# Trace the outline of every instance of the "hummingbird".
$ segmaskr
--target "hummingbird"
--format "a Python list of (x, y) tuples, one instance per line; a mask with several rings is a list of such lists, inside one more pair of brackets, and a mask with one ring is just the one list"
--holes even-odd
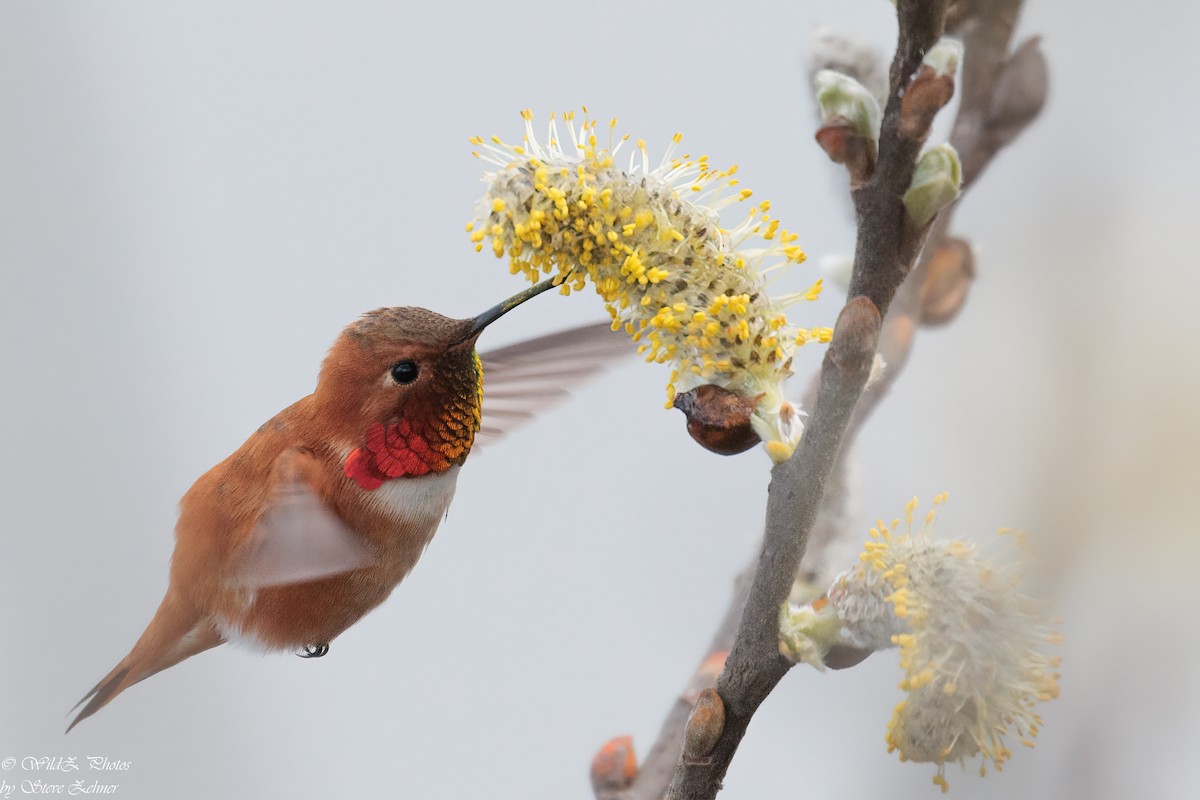
[(382, 602), (414, 567), (449, 509), (461, 466), (474, 446), (499, 437), (566, 393), (566, 387), (592, 376), (623, 352), (608, 323), (598, 323), (544, 336), (479, 355), (475, 344), (483, 329), (511, 309), (555, 285), (548, 279), (469, 319), (452, 319), (418, 307), (391, 307), (369, 312), (341, 332), (324, 359), (314, 391), (264, 423), (238, 450), (200, 477), (181, 499), (168, 589), (155, 615), (128, 655), (75, 706), (84, 705), (67, 732), (134, 684), (199, 653), (233, 640), (267, 651), (292, 651), (307, 658), (326, 655), (330, 642)]

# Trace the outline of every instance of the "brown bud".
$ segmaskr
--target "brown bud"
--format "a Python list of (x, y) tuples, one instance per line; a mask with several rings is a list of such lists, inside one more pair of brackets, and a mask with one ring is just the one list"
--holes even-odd
[(729, 651), (724, 649), (713, 653), (706, 657), (689, 680), (683, 696), (689, 704), (695, 704), (701, 692), (706, 689), (715, 687), (718, 678), (724, 667)]
[(751, 415), (760, 397), (747, 398), (716, 385), (706, 384), (686, 392), (677, 394), (674, 400), (674, 407), (679, 408), (687, 418), (687, 430), (694, 440), (710, 451), (724, 455), (733, 455), (746, 451), (761, 440), (750, 424)]
[(709, 688), (701, 692), (690, 714), (685, 727), (682, 755), (685, 762), (693, 763), (707, 759), (722, 734), (725, 720), (725, 712), (723, 702), (715, 689)]
[(920, 288), (921, 322), (926, 325), (940, 325), (951, 321), (964, 305), (974, 274), (973, 254), (968, 243), (959, 238), (948, 238), (935, 251), (924, 268), (924, 277)]
[(880, 313), (874, 302), (864, 295), (858, 295), (849, 300), (840, 313), (835, 325), (833, 337), (828, 352), (829, 357), (841, 370), (868, 372), (873, 359), (882, 321)]
[(940, 75), (931, 67), (923, 65), (906, 89), (901, 106), (900, 129), (901, 134), (910, 139), (924, 140), (928, 133), (934, 117), (953, 97), (954, 89), (954, 77), (946, 74)]
[(1005, 62), (996, 81), (986, 123), (989, 132), (997, 147), (1004, 146), (1013, 140), (1041, 111), (1048, 93), (1048, 71), (1045, 59), (1039, 47), (1040, 37), (1034, 36), (1022, 43)]
[(816, 141), (834, 163), (845, 164), (850, 175), (852, 185), (857, 186), (868, 181), (874, 171), (877, 153), (876, 141), (859, 133), (852, 122), (839, 117), (835, 120), (820, 127), (815, 134)]
[(593, 759), (590, 771), (590, 777), (594, 793), (598, 797), (627, 789), (635, 779), (637, 772), (637, 762), (631, 735), (611, 739), (598, 750)]

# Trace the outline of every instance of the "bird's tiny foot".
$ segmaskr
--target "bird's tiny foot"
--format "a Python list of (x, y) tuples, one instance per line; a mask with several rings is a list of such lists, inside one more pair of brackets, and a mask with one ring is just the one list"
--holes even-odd
[(325, 656), (329, 651), (330, 647), (328, 643), (322, 643), (314, 645), (305, 645), (301, 651), (295, 654), (302, 658), (319, 658)]

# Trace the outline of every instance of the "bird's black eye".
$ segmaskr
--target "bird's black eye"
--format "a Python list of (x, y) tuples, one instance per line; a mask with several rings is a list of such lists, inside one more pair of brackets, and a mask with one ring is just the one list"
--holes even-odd
[(391, 367), (391, 375), (397, 384), (409, 384), (417, 379), (419, 372), (419, 367), (413, 360), (401, 360)]

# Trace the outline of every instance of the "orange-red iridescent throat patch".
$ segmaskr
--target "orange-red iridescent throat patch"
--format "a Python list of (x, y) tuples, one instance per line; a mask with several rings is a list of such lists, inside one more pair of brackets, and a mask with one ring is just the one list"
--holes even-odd
[(482, 368), (478, 355), (474, 354), (465, 370), (440, 375), (424, 396), (405, 405), (402, 416), (385, 423), (374, 423), (366, 432), (364, 445), (351, 451), (344, 464), (344, 473), (364, 490), (372, 491), (390, 479), (421, 476), (433, 472), (441, 472), (463, 463), (470, 450), (481, 424)]

